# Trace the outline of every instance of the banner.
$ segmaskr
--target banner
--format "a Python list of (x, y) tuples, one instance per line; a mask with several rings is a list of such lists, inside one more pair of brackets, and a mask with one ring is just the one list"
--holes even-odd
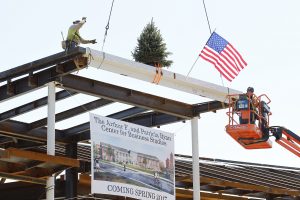
[(174, 139), (173, 134), (159, 130), (145, 127), (126, 122), (105, 117), (93, 114), (90, 114), (91, 150), (91, 154), (92, 193), (108, 194), (129, 197), (138, 199), (175, 200), (175, 168), (174, 145)]

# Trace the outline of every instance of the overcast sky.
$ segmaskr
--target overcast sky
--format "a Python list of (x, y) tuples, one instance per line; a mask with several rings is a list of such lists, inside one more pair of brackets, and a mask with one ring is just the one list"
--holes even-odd
[[(231, 84), (224, 79), (224, 86), (243, 91), (249, 86), (253, 86), (257, 95), (266, 93), (272, 101), (270, 105), (272, 110), (271, 125), (285, 126), (299, 135), (300, 131), (299, 114), (299, 89), (300, 85), (298, 61), (300, 50), (300, 1), (292, 0), (281, 1), (277, 0), (251, 1), (229, 0), (225, 1), (217, 0), (205, 1), (211, 28), (221, 35), (236, 47), (246, 61), (248, 65)], [(88, 0), (84, 1), (72, 0), (61, 1), (57, 0), (46, 1), (30, 0), (23, 1), (15, 0), (2, 0), (0, 10), (1, 22), (1, 71), (44, 57), (60, 52), (61, 30), (66, 38), (68, 28), (74, 20), (87, 16), (87, 22), (79, 33), (86, 39), (97, 39), (98, 44), (88, 46), (101, 51), (103, 37), (112, 0)], [(198, 0), (153, 0), (149, 1), (141, 0), (116, 0), (114, 6), (104, 51), (108, 53), (132, 60), (131, 54), (137, 42), (137, 38), (145, 25), (153, 19), (156, 25), (160, 30), (169, 51), (173, 53), (170, 57), (174, 62), (169, 70), (186, 75), (209, 37), (210, 33), (207, 23), (202, 1)], [(228, 120), (224, 110), (219, 112), (203, 114), (199, 122), (199, 128), (200, 156), (214, 158), (300, 167), (300, 159), (274, 142), (274, 148), (266, 150), (245, 150), (227, 135), (224, 128)], [(191, 103), (198, 103), (210, 100), (156, 86), (99, 70), (90, 68), (80, 71), (78, 75), (85, 76), (170, 98)], [(163, 127), (161, 129), (175, 133), (175, 153), (191, 155), (190, 122)], [(190, 75), (191, 77), (221, 85), (223, 85), (218, 72), (212, 65), (203, 60), (199, 59)], [(0, 113), (16, 105), (25, 103), (46, 94), (44, 89), (37, 93), (16, 99), (14, 104), (6, 102), (0, 104)], [(57, 112), (72, 106), (77, 106), (91, 98), (84, 96), (76, 96), (67, 100), (68, 104), (58, 103)], [(88, 120), (88, 113), (78, 118), (64, 121), (57, 124), (57, 128), (63, 128), (82, 123)], [(120, 105), (96, 110), (97, 114), (106, 115), (125, 106)], [(35, 120), (31, 113), (15, 119), (30, 122)], [(40, 114), (45, 117), (47, 111), (42, 108)]]

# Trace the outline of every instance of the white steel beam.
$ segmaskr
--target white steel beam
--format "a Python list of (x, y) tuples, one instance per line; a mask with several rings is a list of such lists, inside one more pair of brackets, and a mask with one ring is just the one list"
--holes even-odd
[[(148, 82), (153, 82), (157, 73), (156, 68), (148, 65), (136, 62), (106, 53), (88, 48), (87, 49), (86, 55), (89, 59), (89, 66), (90, 66), (104, 70), (134, 78)], [(169, 71), (165, 70), (161, 70), (162, 74), (161, 80), (157, 84), (189, 93), (219, 101), (223, 102), (227, 102), (227, 94), (239, 94), (243, 92), (236, 90), (200, 80)]]
[[(47, 124), (47, 154), (50, 155), (55, 155), (55, 82), (52, 82), (48, 83), (48, 105)], [(46, 199), (49, 200), (54, 200), (55, 196), (55, 190), (54, 192), (55, 186), (55, 180), (54, 175), (51, 175), (51, 176), (47, 178), (46, 187)]]
[(199, 151), (198, 132), (198, 117), (195, 117), (191, 119), (191, 125), (192, 143), (192, 152), (193, 170), (193, 199), (196, 200), (200, 200), (200, 176)]

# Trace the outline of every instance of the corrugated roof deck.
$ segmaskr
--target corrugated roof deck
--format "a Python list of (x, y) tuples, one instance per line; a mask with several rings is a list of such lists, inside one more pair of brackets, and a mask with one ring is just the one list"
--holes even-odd
[[(251, 197), (256, 197), (264, 199), (268, 196), (279, 199), (295, 198), (300, 195), (300, 168), (287, 167), (281, 166), (268, 165), (253, 163), (241, 162), (217, 159), (204, 158), (200, 158), (201, 188), (202, 196), (205, 196), (204, 192), (212, 193), (216, 193), (224, 195), (233, 195), (250, 198)], [(183, 155), (175, 155), (175, 172), (177, 193), (179, 194), (183, 193), (182, 189), (190, 191), (192, 188), (192, 157)], [(82, 164), (82, 172), (90, 172), (90, 149), (89, 145), (78, 145), (78, 158), (85, 164)], [(65, 147), (57, 144), (56, 149), (57, 155), (65, 155)], [(35, 150), (45, 152), (46, 147), (40, 147)], [(184, 198), (192, 198), (192, 194), (190, 193)], [(225, 198), (226, 197), (219, 197), (220, 199)], [(216, 196), (214, 198), (218, 199)]]

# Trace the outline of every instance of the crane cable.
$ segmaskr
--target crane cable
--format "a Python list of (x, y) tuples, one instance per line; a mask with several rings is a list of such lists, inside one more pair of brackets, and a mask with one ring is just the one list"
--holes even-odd
[[(204, 0), (203, 0), (203, 4), (205, 12), (208, 25), (210, 33), (210, 36), (212, 34), (210, 25), (208, 16)], [(186, 80), (197, 62), (199, 58), (199, 54), (196, 59), (190, 69), (186, 76)]]
[(109, 28), (111, 16), (114, 3), (114, 0), (112, 2), (110, 11), (108, 20), (107, 24), (105, 28), (105, 32), (103, 40), (102, 49), (101, 51), (103, 52), (104, 47), (107, 35)]
[(98, 69), (101, 67), (105, 59), (104, 44), (105, 46), (106, 39), (110, 25), (110, 21), (113, 8), (114, 4), (114, 0), (113, 0), (111, 6), (109, 15), (108, 19), (107, 24), (105, 27), (105, 31), (103, 39), (102, 46), (101, 50), (103, 54), (103, 58), (99, 66), (98, 65)]
[[(203, 0), (203, 5), (205, 12), (208, 25), (210, 33), (211, 36), (212, 33), (209, 20), (207, 11), (205, 3), (205, 0)], [(222, 85), (224, 88), (224, 86), (223, 78), (220, 72), (221, 83), (222, 81)]]
[(208, 25), (210, 33), (211, 35), (212, 33), (209, 20), (206, 8), (205, 1), (203, 0), (203, 4), (205, 12)]
[[(206, 18), (210, 34), (211, 35), (212, 33), (210, 24), (207, 11), (205, 3), (205, 0), (203, 0), (203, 5), (206, 16)], [(199, 58), (199, 56), (197, 56), (197, 58), (194, 62), (187, 75), (186, 74), (186, 79), (187, 79), (190, 73), (194, 67)], [(221, 74), (220, 72), (221, 83), (222, 81), (222, 85), (224, 88), (224, 84), (223, 79)]]

